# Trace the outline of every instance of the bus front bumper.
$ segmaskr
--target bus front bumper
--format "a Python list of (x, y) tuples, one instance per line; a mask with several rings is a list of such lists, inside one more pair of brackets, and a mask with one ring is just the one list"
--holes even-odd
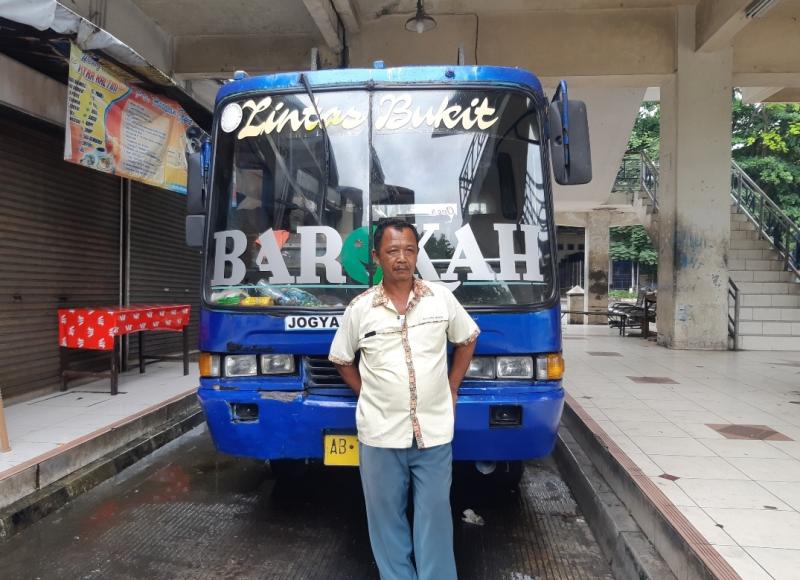
[[(310, 395), (301, 391), (216, 390), (200, 387), (198, 393), (212, 437), (218, 450), (227, 454), (264, 459), (300, 459), (321, 460), (323, 456), (323, 438), (325, 433), (355, 433), (355, 413), (356, 401), (354, 397)], [(453, 455), (455, 460), (476, 460), (489, 461), (534, 459), (548, 455), (553, 449), (563, 406), (564, 392), (559, 381), (534, 387), (482, 388), (461, 389), (457, 405)], [(493, 425), (502, 416), (505, 424)], [(513, 418), (519, 414), (519, 425)]]

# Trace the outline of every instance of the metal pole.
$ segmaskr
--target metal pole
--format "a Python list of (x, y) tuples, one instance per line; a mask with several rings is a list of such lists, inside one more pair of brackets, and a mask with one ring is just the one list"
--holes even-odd
[(739, 293), (737, 288), (734, 294), (734, 302), (735, 300), (734, 309), (734, 350), (739, 350), (739, 334), (738, 327), (739, 329), (740, 309), (740, 300)]

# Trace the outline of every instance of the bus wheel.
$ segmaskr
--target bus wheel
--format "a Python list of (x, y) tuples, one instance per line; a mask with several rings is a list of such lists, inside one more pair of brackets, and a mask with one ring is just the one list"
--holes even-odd
[(475, 468), (481, 474), (480, 478), (493, 488), (505, 491), (514, 491), (518, 489), (524, 469), (523, 461), (499, 461), (495, 462), (475, 461)]
[(269, 462), (271, 471), (275, 478), (280, 480), (295, 481), (302, 479), (308, 471), (308, 465), (306, 461), (301, 459), (297, 460), (293, 459), (282, 459), (278, 460), (270, 460)]

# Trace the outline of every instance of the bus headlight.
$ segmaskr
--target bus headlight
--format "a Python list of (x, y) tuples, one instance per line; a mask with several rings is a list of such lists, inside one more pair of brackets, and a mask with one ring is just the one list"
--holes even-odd
[(277, 374), (293, 374), (295, 371), (295, 360), (293, 355), (283, 354), (263, 354), (260, 358), (260, 363), (261, 373), (270, 375)]
[(256, 355), (227, 355), (225, 358), (225, 376), (231, 377), (246, 376), (253, 376), (257, 374), (257, 360)]
[(495, 379), (495, 361), (494, 357), (474, 357), (471, 360), (464, 378), (483, 379)]
[(533, 378), (533, 358), (529, 356), (504, 356), (496, 358), (496, 374), (498, 379), (528, 379)]

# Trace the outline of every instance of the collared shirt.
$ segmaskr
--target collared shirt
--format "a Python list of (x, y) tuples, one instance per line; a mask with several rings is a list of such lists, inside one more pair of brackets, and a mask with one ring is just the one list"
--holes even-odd
[(447, 341), (457, 344), (468, 344), (475, 340), (480, 332), (477, 325), (449, 290), (440, 285), (429, 285), (415, 278), (404, 316), (400, 315), (380, 284), (357, 296), (347, 308), (331, 346), (329, 360), (340, 365), (352, 365), (360, 351), (359, 370), (362, 383), (356, 414), (359, 441), (367, 445), (386, 448), (410, 448), (414, 439), (419, 449), (452, 442), (454, 427), (453, 403), (449, 385), (447, 366)]

